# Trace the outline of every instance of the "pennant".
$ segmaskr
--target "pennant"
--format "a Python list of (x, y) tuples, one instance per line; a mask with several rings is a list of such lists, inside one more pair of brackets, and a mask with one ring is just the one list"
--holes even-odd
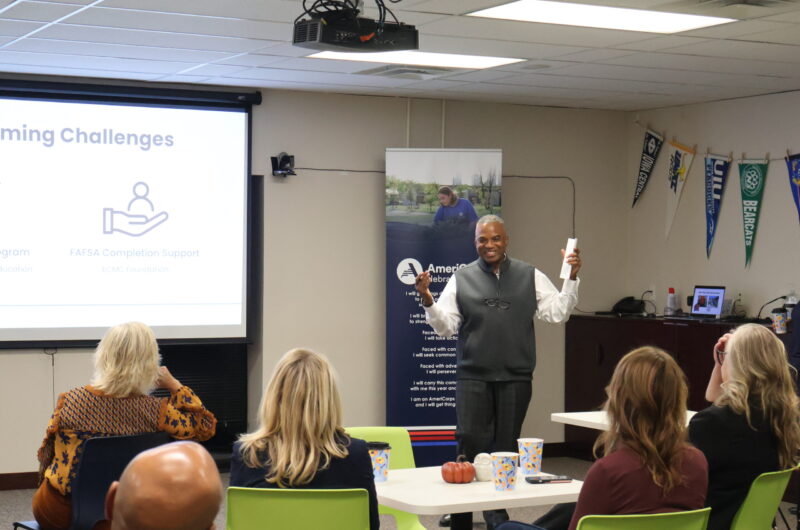
[(789, 174), (789, 181), (792, 195), (798, 211), (798, 215), (800, 218), (800, 153), (792, 155), (785, 157)]
[(666, 222), (666, 236), (668, 236), (679, 204), (684, 184), (688, 175), (695, 154), (695, 150), (673, 141), (669, 141), (671, 152), (668, 163), (668, 173), (667, 177), (668, 184)]
[(661, 148), (663, 143), (663, 137), (655, 132), (648, 129), (645, 134), (642, 151), (639, 171), (633, 201), (632, 208), (635, 204), (643, 191), (649, 179)]
[(719, 155), (707, 154), (705, 158), (705, 197), (706, 219), (706, 247), (707, 257), (710, 257), (718, 221), (722, 198), (724, 192), (731, 161), (730, 157), (724, 157)]
[(769, 163), (769, 159), (759, 160), (739, 160), (739, 169), (741, 193), (746, 261), (745, 266), (749, 266), (752, 256), (752, 252), (756, 235), (761, 205)]

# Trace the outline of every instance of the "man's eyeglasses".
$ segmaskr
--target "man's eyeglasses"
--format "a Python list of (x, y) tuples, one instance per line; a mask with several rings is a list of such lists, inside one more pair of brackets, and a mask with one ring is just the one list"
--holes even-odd
[(714, 352), (715, 358), (719, 365), (723, 364), (726, 354), (727, 353), (723, 350), (719, 350), (721, 349), (714, 348)]
[(483, 301), (484, 304), (489, 307), (495, 307), (504, 310), (510, 309), (511, 302), (507, 301), (497, 298), (485, 298)]

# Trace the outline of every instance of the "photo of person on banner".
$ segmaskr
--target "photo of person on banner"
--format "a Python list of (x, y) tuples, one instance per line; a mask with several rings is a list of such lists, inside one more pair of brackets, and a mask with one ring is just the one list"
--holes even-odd
[[(471, 461), (479, 452), (517, 451), (517, 443), (532, 394), (532, 376), (536, 361), (534, 318), (553, 323), (565, 322), (577, 303), (579, 281), (577, 276), (582, 264), (578, 248), (566, 258), (572, 269), (560, 292), (547, 277), (532, 265), (509, 257), (507, 253), (509, 239), (503, 219), (495, 215), (487, 215), (477, 220), (474, 243), (479, 258), (459, 269), (451, 276), (436, 303), (430, 291), (431, 275), (427, 270), (416, 276), (415, 286), (426, 314), (426, 320), (439, 336), (448, 337), (458, 334), (456, 372), (456, 433), (458, 452)], [(505, 510), (484, 512), (488, 530), (509, 518)], [(471, 513), (453, 515), (460, 517), (471, 517)]]
[(438, 189), (437, 195), (440, 205), (434, 217), (434, 224), (438, 224), (447, 222), (463, 224), (471, 224), (477, 221), (478, 217), (472, 204), (469, 200), (463, 198), (459, 198), (457, 193), (449, 186), (443, 186)]

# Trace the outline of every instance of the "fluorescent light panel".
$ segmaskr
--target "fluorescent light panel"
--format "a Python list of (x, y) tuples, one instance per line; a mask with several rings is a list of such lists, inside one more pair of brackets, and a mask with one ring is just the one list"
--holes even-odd
[(519, 0), (510, 3), (470, 13), (469, 16), (587, 27), (658, 33), (675, 33), (736, 21), (734, 19), (634, 9), (541, 0)]
[(364, 53), (356, 53), (324, 51), (307, 56), (313, 58), (343, 60), (408, 65), (473, 69), (484, 69), (520, 62), (524, 60), (522, 59), (453, 54), (436, 53), (416, 51), (403, 51)]

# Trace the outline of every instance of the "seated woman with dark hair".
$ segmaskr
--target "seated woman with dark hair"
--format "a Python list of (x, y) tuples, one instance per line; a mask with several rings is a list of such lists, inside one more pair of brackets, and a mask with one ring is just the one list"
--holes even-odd
[[(172, 376), (166, 367), (160, 365), (160, 357), (155, 336), (150, 328), (143, 323), (131, 322), (110, 328), (98, 345), (94, 355), (95, 373), (90, 385), (73, 389), (61, 395), (49, 423), (44, 440), (38, 454), (40, 465), (40, 485), (33, 498), (33, 515), (43, 530), (59, 530), (69, 528), (72, 513), (70, 496), (71, 487), (84, 442), (89, 438), (128, 435), (163, 431), (178, 439), (208, 440), (215, 434), (216, 420), (213, 414), (207, 410), (195, 393)], [(169, 398), (158, 398), (148, 395), (154, 387), (169, 390)]]
[[(672, 357), (662, 350), (652, 347), (644, 347), (632, 351), (621, 359), (606, 390), (608, 397), (604, 407), (610, 423), (609, 429), (601, 434), (595, 444), (595, 453), (602, 449), (602, 457), (589, 468), (568, 528), (574, 530), (582, 516), (589, 515), (647, 514), (699, 509), (703, 507), (707, 485), (707, 463), (702, 453), (688, 443), (685, 422), (688, 390), (685, 376)], [(503, 523), (496, 530), (542, 528), (518, 523)]]
[(371, 461), (365, 441), (349, 437), (343, 429), (341, 402), (332, 367), (324, 356), (305, 349), (295, 349), (286, 353), (278, 362), (262, 398), (258, 416), (259, 426), (254, 432), (242, 435), (234, 447), (231, 465), (230, 485), (239, 487), (336, 489), (365, 488), (369, 494), (370, 528), (374, 530), (379, 528), (378, 508)]
[(705, 453), (709, 466), (709, 485), (706, 503), (712, 510), (708, 526), (709, 530), (723, 530), (729, 528), (754, 479), (762, 473), (791, 468), (797, 464), (800, 445), (800, 410), (794, 382), (783, 343), (766, 327), (755, 324), (746, 324), (720, 338), (714, 349), (714, 365), (705, 396), (713, 405), (697, 413), (690, 422), (689, 435), (693, 444)]

